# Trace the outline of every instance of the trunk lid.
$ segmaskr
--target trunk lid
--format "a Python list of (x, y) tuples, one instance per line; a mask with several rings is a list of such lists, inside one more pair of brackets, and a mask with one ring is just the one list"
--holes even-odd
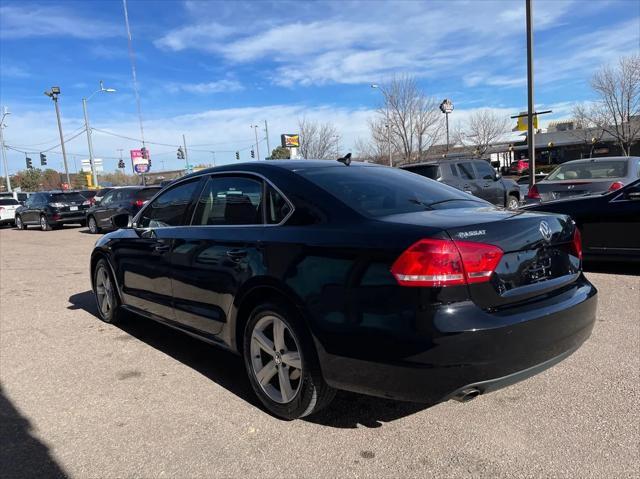
[(554, 200), (600, 193), (607, 191), (614, 182), (624, 180), (624, 178), (609, 178), (605, 180), (586, 181), (582, 180), (572, 180), (552, 181), (544, 180), (537, 183), (536, 182), (541, 201), (545, 202)]
[(541, 296), (546, 296), (576, 281), (580, 272), (580, 260), (572, 251), (572, 243), (575, 227), (574, 223), (568, 216), (544, 213), (502, 210), (495, 208), (464, 208), (429, 211), (392, 216), (385, 219), (406, 224), (442, 227), (453, 240), (489, 244), (499, 246), (505, 253), (488, 282), (468, 284), (471, 300), (485, 309), (494, 309), (528, 301)]

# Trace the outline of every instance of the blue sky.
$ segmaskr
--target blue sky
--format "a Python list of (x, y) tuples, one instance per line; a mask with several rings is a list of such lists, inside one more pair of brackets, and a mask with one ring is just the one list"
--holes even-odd
[[(524, 0), (483, 1), (305, 2), (140, 1), (129, 0), (129, 15), (135, 47), (146, 139), (177, 146), (184, 132), (191, 147), (191, 163), (210, 163), (215, 155), (218, 162), (231, 162), (238, 148), (245, 160), (254, 137), (250, 126), (268, 119), (272, 149), (282, 133), (295, 132), (298, 117), (334, 122), (341, 132), (343, 150), (351, 149), (356, 138), (367, 138), (367, 122), (380, 102), (379, 93), (368, 85), (387, 81), (395, 74), (413, 74), (427, 95), (453, 99), (456, 108), (451, 122), (462, 122), (474, 109), (488, 107), (507, 115), (526, 109), (526, 84)], [(0, 14), (0, 103), (10, 108), (5, 135), (6, 143), (32, 152), (55, 146), (57, 133), (53, 104), (42, 92), (55, 84), (63, 89), (60, 101), (66, 137), (82, 127), (81, 98), (97, 90), (99, 79), (118, 93), (94, 95), (89, 104), (92, 127), (132, 137), (139, 136), (121, 1), (57, 1), (35, 2), (2, 0)], [(573, 103), (592, 100), (588, 78), (597, 67), (640, 50), (640, 2), (636, 0), (602, 1), (569, 1), (535, 0), (534, 5), (536, 65), (536, 105), (555, 110), (548, 119), (567, 117)], [(105, 158), (106, 169), (114, 169), (119, 148), (125, 151), (140, 146), (134, 141), (94, 133), (96, 156)], [(156, 169), (178, 167), (174, 146), (149, 145)], [(85, 135), (69, 141), (68, 150), (77, 164), (88, 155)], [(9, 151), (11, 172), (24, 168), (24, 155)], [(60, 169), (59, 147), (48, 153), (49, 165)]]

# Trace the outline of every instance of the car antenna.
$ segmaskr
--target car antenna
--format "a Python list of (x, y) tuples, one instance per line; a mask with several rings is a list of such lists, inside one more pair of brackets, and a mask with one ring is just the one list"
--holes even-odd
[(337, 161), (342, 163), (346, 165), (347, 166), (349, 166), (351, 162), (351, 153), (347, 153), (344, 157), (338, 158)]

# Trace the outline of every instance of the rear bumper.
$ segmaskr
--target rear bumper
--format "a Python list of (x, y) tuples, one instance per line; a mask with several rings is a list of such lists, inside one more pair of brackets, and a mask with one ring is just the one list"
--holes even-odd
[[(434, 403), (449, 399), (464, 389), (475, 387), (482, 392), (489, 392), (527, 378), (561, 361), (577, 349), (590, 336), (595, 320), (597, 304), (597, 290), (582, 276), (577, 282), (557, 295), (535, 303), (489, 313), (468, 302), (438, 306), (426, 311), (417, 311), (413, 323), (413, 331), (395, 337), (387, 332), (384, 337), (373, 338), (370, 330), (363, 334), (366, 344), (354, 345), (354, 354), (349, 356), (328, 351), (316, 340), (321, 365), (326, 381), (333, 387), (376, 396), (419, 402)], [(367, 348), (367, 338), (374, 340), (373, 348)]]
[(0, 218), (0, 225), (13, 224), (15, 223), (15, 218), (13, 217), (8, 217), (6, 218)]
[(80, 210), (76, 212), (66, 213), (50, 214), (47, 218), (50, 224), (54, 225), (69, 224), (75, 224), (82, 223), (86, 221), (86, 211)]

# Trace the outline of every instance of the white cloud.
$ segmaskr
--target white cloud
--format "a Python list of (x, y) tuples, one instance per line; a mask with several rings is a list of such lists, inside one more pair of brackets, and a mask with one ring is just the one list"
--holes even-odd
[(181, 91), (189, 93), (200, 94), (208, 94), (239, 91), (244, 89), (244, 86), (236, 80), (228, 79), (225, 79), (216, 81), (200, 83), (172, 83), (167, 86), (167, 89), (172, 92), (177, 92)]
[(46, 6), (9, 5), (0, 7), (0, 16), (1, 20), (0, 37), (4, 39), (18, 39), (45, 36), (66, 36), (87, 39), (101, 38), (119, 36), (123, 34), (123, 29), (121, 25), (117, 25), (87, 17), (82, 17), (58, 5), (50, 4)]

